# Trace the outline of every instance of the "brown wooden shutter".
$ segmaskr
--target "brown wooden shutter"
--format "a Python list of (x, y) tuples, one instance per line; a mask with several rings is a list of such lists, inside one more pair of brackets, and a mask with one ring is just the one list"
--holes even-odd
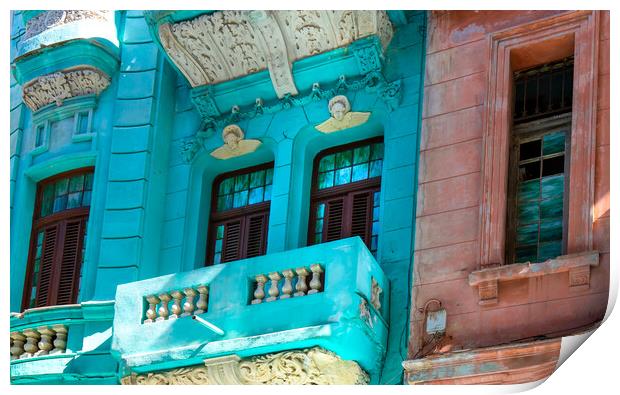
[(371, 192), (365, 190), (365, 192), (354, 194), (352, 197), (351, 220), (351, 236), (359, 236), (369, 247), (370, 243), (370, 235), (372, 219), (371, 217), (372, 209), (372, 197)]
[(39, 275), (37, 286), (36, 307), (47, 306), (49, 297), (52, 290), (52, 286), (55, 256), (57, 244), (59, 225), (54, 225), (45, 229), (40, 262)]
[(225, 224), (224, 236), (222, 250), (221, 262), (227, 262), (240, 259), (241, 255), (242, 219), (233, 220)]
[(58, 283), (56, 305), (75, 303), (77, 296), (77, 284), (79, 280), (79, 275), (81, 263), (81, 251), (83, 239), (84, 228), (84, 224), (82, 219), (66, 221), (65, 226), (64, 239), (62, 243), (62, 252), (60, 258), (59, 267), (60, 273)]
[(324, 219), (324, 241), (331, 241), (343, 238), (344, 224), (343, 225), (344, 213), (344, 197), (326, 201), (326, 213)]
[(248, 217), (246, 221), (247, 225), (246, 232), (246, 237), (247, 241), (245, 258), (253, 257), (265, 254), (266, 239), (267, 233), (267, 213), (262, 213)]

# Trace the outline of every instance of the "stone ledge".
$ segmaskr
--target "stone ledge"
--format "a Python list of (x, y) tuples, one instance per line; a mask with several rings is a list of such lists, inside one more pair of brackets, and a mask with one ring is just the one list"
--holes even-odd
[(516, 280), (565, 272), (569, 272), (569, 287), (574, 290), (581, 290), (589, 288), (590, 272), (590, 267), (599, 265), (599, 255), (598, 251), (588, 251), (590, 252), (579, 253), (561, 256), (541, 263), (533, 263), (527, 262), (482, 269), (469, 274), (469, 285), (478, 287), (480, 300), (479, 305), (495, 305), (498, 301), (498, 282)]
[(560, 354), (561, 338), (473, 349), (433, 355), (423, 358), (403, 362), (405, 383), (410, 385), (419, 384), (514, 384), (531, 382), (545, 378), (552, 374), (555, 369)]

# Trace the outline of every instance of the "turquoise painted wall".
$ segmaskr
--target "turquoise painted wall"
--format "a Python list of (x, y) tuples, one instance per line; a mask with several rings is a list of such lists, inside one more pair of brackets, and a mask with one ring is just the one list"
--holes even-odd
[[(118, 63), (110, 86), (99, 96), (94, 114), (95, 136), (88, 142), (70, 142), (64, 133), (54, 133), (50, 138), (57, 149), (32, 156), (32, 112), (20, 101), (21, 87), (12, 79), (11, 88), (11, 311), (19, 311), (29, 243), (36, 182), (59, 172), (88, 165), (95, 165), (95, 186), (89, 221), (89, 234), (78, 302), (114, 300), (117, 285), (201, 268), (204, 261), (212, 181), (218, 174), (270, 161), (275, 161), (274, 178), (268, 237), (268, 254), (306, 246), (312, 162), (316, 154), (326, 148), (381, 135), (385, 143), (381, 201), (381, 227), (377, 260), (390, 281), (391, 291), (387, 355), (377, 382), (392, 384), (402, 383), (402, 362), (407, 354), (409, 303), (412, 266), (418, 155), (424, 57), (425, 12), (395, 13), (395, 35), (385, 53), (385, 74), (388, 81), (401, 80), (402, 95), (398, 107), (392, 110), (374, 93), (363, 90), (346, 93), (354, 111), (372, 112), (369, 122), (359, 127), (327, 135), (317, 132), (313, 127), (329, 117), (327, 99), (238, 123), (248, 138), (262, 139), (263, 145), (254, 153), (226, 161), (215, 160), (207, 153), (222, 144), (219, 130), (205, 141), (205, 147), (190, 164), (181, 155), (181, 147), (199, 128), (200, 118), (190, 99), (190, 89), (184, 78), (174, 69), (153, 40), (141, 11), (117, 12)], [(72, 336), (86, 344), (89, 335), (106, 333), (112, 322), (104, 320), (95, 324), (87, 323), (83, 332), (74, 331)], [(322, 78), (321, 68), (304, 68), (303, 64), (293, 69), (299, 71), (298, 87), (309, 86)], [(18, 11), (14, 17), (11, 41), (13, 59), (25, 30)], [(350, 65), (344, 62), (325, 66), (343, 74), (351, 73)], [(96, 352), (109, 352), (109, 342), (104, 341)], [(94, 359), (84, 360), (86, 365), (95, 369)]]

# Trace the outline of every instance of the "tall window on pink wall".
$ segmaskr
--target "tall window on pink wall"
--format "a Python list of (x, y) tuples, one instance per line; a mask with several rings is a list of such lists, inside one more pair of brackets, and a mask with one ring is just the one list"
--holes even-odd
[(514, 92), (508, 187), (506, 258), (507, 263), (540, 262), (564, 254), (566, 250), (568, 179), (572, 111), (573, 69), (574, 60), (572, 56), (561, 60), (518, 71), (513, 74)]

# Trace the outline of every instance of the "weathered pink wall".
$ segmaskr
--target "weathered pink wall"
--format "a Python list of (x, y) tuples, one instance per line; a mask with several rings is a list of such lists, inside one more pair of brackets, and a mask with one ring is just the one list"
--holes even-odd
[(480, 268), (479, 230), (482, 183), (482, 142), (488, 79), (487, 70), (490, 64), (489, 34), (501, 30), (555, 15), (562, 11), (442, 11), (429, 14), (427, 55), (419, 175), (413, 296), (409, 353), (412, 359), (418, 351), (422, 338), (423, 314), (419, 311), (429, 299), (439, 299), (448, 312), (447, 337), (444, 342), (444, 350), (487, 346), (545, 334), (552, 335), (590, 324), (602, 318), (607, 305), (609, 274), (609, 12), (602, 12), (599, 19), (600, 39), (599, 58), (598, 113), (596, 143), (595, 197), (593, 233), (595, 249), (601, 252), (599, 267), (592, 268), (589, 289), (577, 292), (568, 288), (568, 272), (501, 283), (498, 305), (486, 307), (478, 306), (478, 290), (468, 284), (468, 274)]

